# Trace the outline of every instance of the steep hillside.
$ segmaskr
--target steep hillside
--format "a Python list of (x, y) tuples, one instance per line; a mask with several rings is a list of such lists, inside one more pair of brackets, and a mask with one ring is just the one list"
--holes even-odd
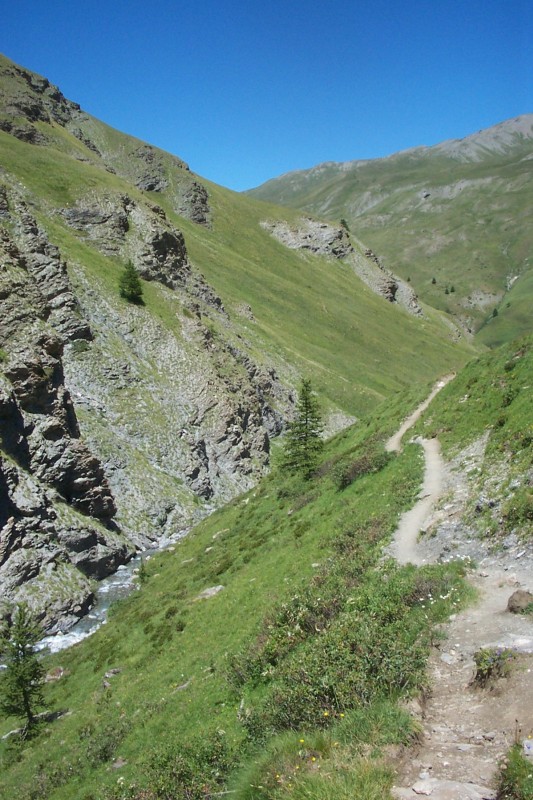
[[(93, 580), (113, 570), (139, 546), (184, 532), (190, 524), (254, 483), (268, 469), (271, 444), (290, 415), (300, 374), (311, 375), (328, 411), (328, 431), (339, 428), (400, 389), (461, 365), (471, 354), (466, 344), (436, 311), (419, 306), (415, 296), (337, 227), (324, 239), (324, 223), (240, 196), (198, 178), (180, 159), (112, 129), (81, 110), (48, 81), (2, 58), (0, 62), (1, 390), (1, 492), (6, 501), (1, 522), (0, 576), (6, 600), (27, 599), (50, 627), (67, 626), (92, 603)], [(131, 305), (119, 296), (118, 280), (129, 259), (142, 279), (144, 304)], [(278, 227), (295, 232), (296, 246), (274, 235)]]
[[(531, 188), (531, 160), (533, 156), (533, 115), (524, 115), (462, 139), (449, 141), (432, 147), (417, 147), (383, 159), (322, 164), (311, 169), (285, 174), (250, 192), (252, 196), (306, 210), (329, 219), (346, 219), (352, 230), (382, 258), (386, 266), (410, 282), (422, 299), (436, 308), (450, 312), (465, 330), (480, 331), (479, 338), (488, 345), (500, 343), (530, 329), (530, 322), (525, 317), (524, 308), (532, 303), (531, 282), (533, 236), (530, 221), (533, 214), (533, 192)], [(499, 319), (491, 319), (495, 308)]]
[[(403, 512), (416, 502), (424, 474), (419, 446), (406, 440), (400, 452), (386, 455), (382, 446), (429, 391), (429, 386), (399, 395), (363, 421), (336, 435), (327, 445), (322, 464), (309, 482), (274, 472), (251, 491), (203, 521), (189, 536), (144, 564), (139, 590), (115, 608), (107, 624), (89, 639), (45, 662), (50, 679), (46, 687), (46, 709), (70, 712), (49, 723), (22, 749), (11, 736), (2, 742), (1, 790), (22, 800), (39, 799), (158, 800), (181, 795), (196, 799), (228, 791), (238, 800), (387, 798), (402, 754), (410, 772), (422, 769), (411, 748), (419, 746), (421, 705), (411, 696), (427, 686), (426, 661), (433, 645), (436, 663), (452, 660), (456, 639), (445, 642), (446, 625), (435, 631), (434, 625), (457, 617), (472, 595), (464, 580), (469, 559), (452, 557), (487, 547), (487, 521), (492, 518), (490, 536), (504, 544), (508, 568), (518, 559), (531, 565), (531, 364), (533, 345), (531, 338), (472, 362), (438, 394), (417, 424), (422, 435), (441, 437), (446, 461), (458, 460), (463, 515), (450, 534), (450, 509), (458, 499), (449, 493), (442, 498), (437, 531), (430, 531), (426, 541), (440, 553), (439, 563), (418, 568), (382, 557)], [(499, 720), (491, 719), (487, 742), (452, 741), (453, 761), (501, 747)], [(464, 710), (496, 702), (491, 691), (462, 685), (459, 699)], [(531, 655), (526, 652), (516, 664), (515, 673), (530, 688)], [(2, 734), (16, 727), (16, 719), (2, 720)], [(532, 720), (520, 718), (526, 736)], [(490, 797), (495, 793), (466, 794), (459, 797)], [(513, 727), (506, 732), (509, 744), (516, 735)], [(447, 760), (433, 769), (451, 768)]]

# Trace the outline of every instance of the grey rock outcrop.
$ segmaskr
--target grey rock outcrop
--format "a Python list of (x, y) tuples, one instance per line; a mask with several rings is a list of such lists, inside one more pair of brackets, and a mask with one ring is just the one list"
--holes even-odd
[[(78, 160), (84, 161), (124, 178), (143, 192), (166, 193), (177, 213), (198, 224), (208, 226), (212, 223), (208, 192), (204, 185), (193, 175), (184, 161), (153, 146), (134, 139), (129, 140), (127, 147), (117, 153), (108, 140), (109, 133), (77, 104), (64, 97), (60, 90), (46, 79), (19, 66), (0, 56), (0, 71), (6, 80), (0, 83), (0, 129), (23, 142), (44, 147), (52, 142)], [(55, 135), (53, 125), (62, 127), (84, 146), (85, 151), (73, 142)], [(50, 124), (49, 134), (43, 131), (43, 122)]]
[(198, 224), (208, 227), (211, 225), (211, 210), (209, 204), (209, 197), (206, 188), (196, 180), (193, 179), (187, 182), (183, 182), (178, 193), (175, 208), (178, 214)]
[(37, 75), (14, 64), (10, 64), (5, 67), (6, 74), (13, 78), (18, 79), (18, 91), (0, 92), (0, 106), (4, 115), (8, 119), (18, 120), (22, 117), (30, 122), (55, 122), (63, 126), (67, 124), (80, 109), (79, 105), (66, 99), (57, 87), (50, 83), (47, 79)]
[(133, 547), (127, 543), (114, 522), (115, 503), (101, 463), (82, 440), (72, 398), (65, 384), (62, 358), (65, 342), (90, 341), (93, 336), (71, 287), (63, 260), (18, 197), (4, 189), (2, 206), (11, 223), (11, 234), (6, 228), (0, 229), (0, 346), (4, 355), (0, 380), (0, 605), (5, 609), (10, 602), (27, 601), (48, 631), (67, 627), (87, 611), (93, 599), (92, 581), (110, 573), (133, 554)]
[(507, 606), (508, 611), (516, 614), (522, 612), (530, 606), (533, 606), (533, 595), (531, 592), (520, 589), (514, 592), (509, 598)]
[(133, 157), (139, 161), (141, 165), (141, 174), (136, 181), (136, 186), (145, 191), (160, 192), (167, 188), (169, 184), (165, 174), (165, 165), (160, 151), (153, 147), (147, 144), (143, 144), (132, 153)]
[(297, 224), (291, 226), (284, 221), (262, 221), (260, 225), (283, 244), (291, 249), (299, 249), (306, 250), (318, 255), (332, 256), (336, 258), (346, 258), (353, 250), (348, 233), (343, 226), (337, 226), (307, 217), (302, 217)]
[(162, 208), (156, 205), (141, 205), (126, 195), (107, 195), (86, 198), (73, 207), (61, 209), (59, 213), (68, 225), (81, 233), (95, 244), (104, 255), (117, 256), (125, 260), (130, 259), (143, 279), (157, 281), (170, 288), (186, 287), (190, 296), (200, 299), (218, 310), (223, 310), (222, 302), (198, 271), (193, 268), (189, 260), (183, 234), (169, 222)]
[(376, 293), (380, 295), (389, 302), (403, 306), (409, 313), (419, 316), (424, 316), (416, 294), (409, 284), (385, 268), (380, 258), (370, 249), (365, 249), (363, 258), (354, 258), (353, 263), (354, 269), (360, 278)]

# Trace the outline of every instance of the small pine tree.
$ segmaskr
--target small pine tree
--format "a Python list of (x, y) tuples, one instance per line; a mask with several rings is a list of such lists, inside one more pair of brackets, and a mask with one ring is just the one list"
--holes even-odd
[(434, 284), (435, 286), (436, 282), (437, 282), (435, 277), (433, 277), (431, 282), (433, 286)]
[(26, 732), (35, 725), (35, 710), (44, 704), (42, 689), (44, 681), (44, 671), (35, 651), (35, 647), (42, 636), (42, 632), (32, 616), (26, 604), (21, 603), (17, 606), (11, 618), (5, 625), (0, 635), (0, 649), (7, 665), (0, 682), (0, 708), (4, 714), (26, 718)]
[(445, 290), (445, 294), (448, 295), (450, 293), (448, 287), (446, 287)]
[(340, 221), (340, 225), (347, 231), (349, 232), (349, 227), (347, 222), (346, 219), (342, 218)]
[(312, 390), (311, 381), (307, 379), (302, 379), (296, 409), (296, 417), (289, 425), (285, 440), (285, 447), (282, 460), (282, 467), (291, 473), (300, 473), (304, 478), (309, 479), (317, 465), (320, 454), (323, 448), (323, 441), (321, 437), (323, 426), (318, 402)]
[(119, 285), (120, 295), (129, 302), (137, 304), (141, 304), (143, 291), (140, 279), (130, 259), (126, 264), (124, 270), (119, 279)]
[(450, 293), (454, 293), (455, 292), (455, 288), (453, 284), (450, 288)]

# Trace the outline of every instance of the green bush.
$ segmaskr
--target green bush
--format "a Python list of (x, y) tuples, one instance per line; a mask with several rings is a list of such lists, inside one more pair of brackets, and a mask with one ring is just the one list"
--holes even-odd
[(474, 684), (481, 687), (485, 687), (495, 680), (505, 677), (509, 674), (512, 662), (515, 657), (515, 653), (510, 649), (498, 647), (499, 648), (482, 648), (474, 654), (474, 660), (476, 668), (476, 672), (473, 681)]
[[(431, 639), (431, 624), (444, 618), (449, 612), (456, 596), (459, 600), (457, 585), (462, 567), (428, 568), (421, 572), (412, 567), (399, 568), (391, 564), (385, 571), (375, 573), (360, 586), (354, 585), (348, 593), (346, 586), (342, 602), (325, 627), (316, 627), (307, 636), (301, 623), (310, 608), (305, 605), (303, 616), (300, 601), (287, 608), (285, 620), (279, 614), (272, 629), (283, 633), (278, 637), (267, 637), (270, 658), (268, 665), (263, 662), (261, 676), (269, 685), (267, 694), (253, 707), (247, 708), (241, 719), (249, 737), (261, 740), (275, 732), (325, 727), (340, 714), (369, 704), (380, 698), (393, 697), (423, 685), (426, 661)], [(246, 680), (246, 668), (240, 676)]]
[(337, 486), (339, 490), (344, 490), (360, 477), (377, 472), (383, 468), (392, 458), (391, 454), (382, 449), (378, 450), (369, 449), (347, 463), (342, 463), (338, 464), (335, 470), (335, 478)]

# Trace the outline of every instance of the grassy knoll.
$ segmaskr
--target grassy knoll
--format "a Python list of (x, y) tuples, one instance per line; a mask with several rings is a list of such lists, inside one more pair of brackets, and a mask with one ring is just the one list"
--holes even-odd
[[(172, 549), (146, 562), (141, 589), (115, 607), (108, 623), (89, 639), (46, 662), (47, 669), (61, 665), (66, 676), (45, 686), (49, 709), (68, 709), (70, 714), (43, 727), (34, 740), (18, 746), (13, 739), (1, 742), (0, 794), (7, 797), (98, 800), (120, 798), (204, 797), (206, 792), (231, 790), (236, 798), (340, 798), (384, 798), (392, 776), (379, 755), (386, 744), (408, 741), (415, 732), (408, 716), (397, 707), (396, 700), (425, 684), (424, 668), (433, 623), (443, 619), (466, 598), (461, 565), (401, 568), (381, 559), (382, 545), (390, 538), (400, 513), (412, 504), (420, 487), (422, 464), (419, 448), (407, 445), (400, 456), (385, 456), (381, 443), (420, 398), (421, 391), (398, 396), (368, 420), (330, 440), (316, 476), (306, 483), (274, 472), (256, 489), (215, 513)], [(224, 586), (209, 599), (197, 599), (206, 588)], [(14, 719), (1, 720), (1, 734), (16, 726)]]

